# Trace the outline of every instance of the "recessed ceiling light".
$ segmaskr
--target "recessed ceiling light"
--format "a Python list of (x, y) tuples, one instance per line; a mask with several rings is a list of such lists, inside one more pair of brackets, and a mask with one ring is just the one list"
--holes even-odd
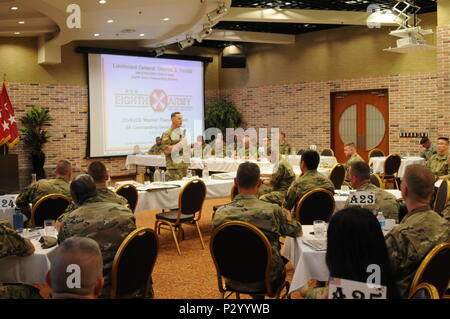
[(25, 21), (20, 21), (17, 23), (21, 24), (25, 24)]
[(169, 21), (170, 19), (171, 18), (167, 18), (167, 17), (162, 20), (164, 21)]
[(9, 9), (13, 10), (18, 10), (18, 7), (14, 6)]
[(110, 19), (106, 21), (108, 22), (106, 23), (113, 23), (115, 21), (111, 19)]
[(145, 35), (146, 34), (142, 33), (138, 36), (142, 37), (145, 36)]
[(14, 32), (14, 34), (18, 35), (22, 34), (19, 32)]
[(95, 32), (94, 37), (99, 37), (101, 35), (97, 33), (96, 34)]
[(104, 4), (108, 1), (104, 0), (99, 0), (99, 1), (100, 4)]

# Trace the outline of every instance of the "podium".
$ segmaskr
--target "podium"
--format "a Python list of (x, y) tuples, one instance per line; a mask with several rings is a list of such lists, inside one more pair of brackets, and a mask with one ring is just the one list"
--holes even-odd
[(18, 193), (20, 188), (19, 187), (19, 179), (18, 158), (18, 154), (8, 154), (6, 155), (0, 155), (0, 194), (5, 194)]

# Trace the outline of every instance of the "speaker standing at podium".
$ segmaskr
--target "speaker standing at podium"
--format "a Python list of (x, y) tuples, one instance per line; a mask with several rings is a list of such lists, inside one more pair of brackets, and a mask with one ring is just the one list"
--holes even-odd
[(189, 154), (183, 154), (183, 147), (187, 146), (187, 141), (185, 135), (185, 130), (181, 129), (183, 118), (182, 114), (179, 112), (175, 112), (171, 114), (172, 126), (162, 134), (162, 149), (166, 158), (166, 164), (167, 172), (166, 179), (167, 181), (176, 180), (180, 180), (187, 175), (187, 170), (189, 166)]

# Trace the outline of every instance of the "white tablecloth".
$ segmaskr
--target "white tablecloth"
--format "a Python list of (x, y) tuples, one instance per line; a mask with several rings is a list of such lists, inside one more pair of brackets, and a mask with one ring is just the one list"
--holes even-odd
[[(166, 182), (169, 184), (177, 184), (182, 187), (168, 189), (149, 191), (139, 191), (139, 196), (137, 206), (135, 212), (138, 212), (144, 210), (169, 209), (178, 208), (178, 195), (182, 188), (188, 181), (176, 181)], [(207, 189), (206, 199), (229, 197), (234, 180), (233, 179), (223, 180), (217, 180), (211, 179), (205, 182)]]
[[(398, 175), (401, 179), (403, 177), (406, 166), (413, 164), (418, 164), (425, 165), (426, 163), (425, 159), (424, 159), (420, 157), (406, 157), (401, 159), (401, 164), (399, 168)], [(384, 163), (386, 159), (386, 157), (374, 157), (370, 158), (370, 160), (373, 164), (373, 171), (378, 174), (380, 174), (380, 175), (384, 173)]]
[[(338, 210), (344, 209), (345, 204), (347, 200), (348, 196), (341, 195), (337, 194), (334, 195), (335, 203), (335, 212), (340, 211)], [(401, 191), (399, 190), (389, 189), (384, 190), (392, 194), (398, 199), (402, 198)], [(336, 192), (339, 193), (339, 191)]]
[(308, 280), (313, 279), (321, 281), (328, 281), (329, 277), (329, 271), (326, 265), (325, 257), (326, 255), (326, 251), (317, 251), (303, 243), (301, 239), (316, 239), (309, 233), (313, 231), (313, 225), (302, 225), (303, 232), (303, 236), (295, 238), (290, 237), (286, 237), (281, 253), (285, 257), (291, 261), (294, 268), (294, 272), (289, 292), (293, 292), (301, 288), (307, 284)]
[(31, 240), (35, 248), (35, 251), (33, 255), (24, 257), (11, 256), (0, 258), (0, 282), (5, 283), (24, 283), (45, 284), (45, 276), (50, 267), (50, 262), (47, 256), (49, 252), (56, 248), (56, 246), (48, 249), (42, 249), (37, 239)]

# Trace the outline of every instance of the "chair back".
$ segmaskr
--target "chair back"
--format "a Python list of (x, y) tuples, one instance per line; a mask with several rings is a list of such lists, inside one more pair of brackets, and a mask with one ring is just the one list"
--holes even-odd
[(181, 214), (188, 215), (192, 215), (199, 212), (199, 214), (196, 219), (196, 221), (200, 219), (202, 207), (205, 199), (206, 193), (206, 185), (202, 180), (198, 179), (194, 179), (187, 183), (180, 192), (178, 202), (178, 212), (179, 210), (178, 218)]
[(384, 157), (385, 155), (383, 151), (379, 149), (375, 148), (370, 151), (369, 152), (368, 156), (369, 158), (374, 157)]
[(246, 222), (238, 221), (233, 221), (222, 224), (214, 230), (211, 236), (210, 246), (210, 250), (216, 269), (220, 291), (224, 292), (223, 288), (222, 277), (244, 283), (257, 282), (266, 282), (266, 292), (271, 295), (272, 289), (270, 282), (270, 274), (272, 254), (271, 246), (267, 238), (261, 230), (254, 226)]
[(326, 148), (324, 149), (323, 149), (320, 155), (323, 156), (334, 156), (334, 151), (330, 148)]
[(440, 297), (444, 296), (446, 290), (448, 286), (450, 278), (450, 243), (442, 243), (435, 246), (424, 258), (415, 274), (410, 287), (410, 292), (411, 294), (418, 285), (424, 282), (428, 283), (436, 287)]
[(39, 227), (44, 226), (44, 220), (55, 220), (62, 215), (70, 203), (71, 199), (64, 195), (55, 193), (44, 196), (35, 203), (32, 208), (31, 218), (31, 222), (33, 227)]
[(234, 200), (234, 197), (239, 194), (238, 188), (234, 183), (231, 190), (231, 192), (230, 196), (231, 200)]
[(375, 173), (370, 175), (370, 183), (380, 188), (382, 187), (382, 181), (378, 174)]
[(434, 205), (434, 211), (440, 214), (441, 214), (450, 198), (450, 190), (449, 188), (450, 184), (449, 180), (447, 178), (443, 179), (441, 184), (437, 191), (435, 200)]
[(134, 214), (137, 205), (138, 199), (138, 192), (135, 186), (131, 184), (126, 184), (122, 185), (114, 191), (118, 194), (122, 196), (127, 199), (130, 207)]
[(408, 298), (409, 299), (440, 299), (440, 297), (437, 288), (432, 285), (424, 282), (417, 286), (411, 293)]
[(335, 189), (340, 189), (344, 181), (346, 173), (346, 171), (343, 165), (339, 163), (335, 164), (329, 174), (328, 178), (333, 182)]
[(386, 159), (384, 165), (384, 175), (393, 175), (397, 173), (401, 164), (401, 157), (397, 154), (390, 154)]
[(297, 206), (295, 211), (296, 219), (303, 225), (312, 225), (314, 220), (325, 220), (327, 223), (334, 211), (335, 207), (335, 202), (333, 194), (329, 191), (325, 189), (321, 188), (317, 188), (310, 191), (303, 196), (299, 202)]
[(138, 228), (132, 232), (124, 239), (115, 256), (112, 266), (111, 289), (110, 298), (117, 298), (148, 297), (151, 286), (151, 275), (157, 258), (158, 250), (158, 239), (155, 231), (149, 228)]

